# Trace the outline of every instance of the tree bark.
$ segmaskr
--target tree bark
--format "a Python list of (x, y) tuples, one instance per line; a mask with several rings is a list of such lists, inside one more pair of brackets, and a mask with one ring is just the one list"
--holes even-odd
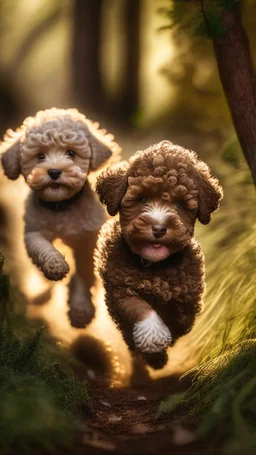
[(125, 32), (126, 38), (123, 51), (124, 51), (123, 87), (123, 89), (119, 99), (119, 115), (127, 122), (131, 122), (133, 116), (139, 108), (139, 76), (140, 54), (140, 24), (141, 0), (131, 1), (133, 0), (126, 0), (124, 4), (123, 15), (123, 25)]
[(242, 23), (239, 11), (233, 12), (222, 10), (221, 15), (221, 21), (226, 31), (223, 37), (212, 37), (220, 77), (232, 117), (239, 141), (241, 145), (244, 155), (252, 174), (255, 185), (256, 183), (256, 77), (251, 55), (248, 38)]
[(102, 82), (102, 78), (100, 64), (101, 40), (101, 16), (103, 0), (76, 0), (74, 7), (73, 52), (73, 89), (78, 106), (85, 111), (86, 115), (93, 116), (99, 120), (104, 109), (104, 94)]

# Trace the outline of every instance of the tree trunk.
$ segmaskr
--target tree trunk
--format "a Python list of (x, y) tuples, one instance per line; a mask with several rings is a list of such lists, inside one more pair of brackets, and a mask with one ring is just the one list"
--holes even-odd
[(1, 253), (0, 251), (0, 276), (2, 274), (2, 270), (4, 263), (4, 258)]
[(73, 89), (78, 106), (85, 111), (86, 115), (94, 117), (101, 120), (104, 109), (104, 93), (102, 84), (102, 80), (100, 64), (101, 38), (101, 15), (103, 0), (76, 0), (74, 7), (73, 52)]
[(123, 85), (123, 89), (120, 95), (119, 102), (119, 115), (127, 122), (132, 122), (132, 117), (139, 108), (139, 74), (140, 52), (140, 24), (141, 0), (131, 1), (133, 0), (125, 0), (123, 12), (123, 25), (126, 37), (123, 51), (124, 51)]
[(212, 37), (221, 81), (231, 113), (234, 125), (245, 157), (252, 174), (255, 185), (256, 183), (256, 77), (251, 56), (248, 38), (242, 24), (240, 12), (221, 11), (221, 21), (226, 31), (225, 35), (221, 37)]

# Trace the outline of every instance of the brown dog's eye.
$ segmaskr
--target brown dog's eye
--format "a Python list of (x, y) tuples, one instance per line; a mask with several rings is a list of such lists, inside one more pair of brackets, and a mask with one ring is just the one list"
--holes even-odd
[(38, 155), (39, 162), (40, 161), (41, 161), (45, 159), (45, 154), (42, 153)]
[(177, 208), (182, 208), (182, 204), (178, 202), (175, 203), (177, 204), (175, 204)]
[(75, 152), (72, 150), (68, 150), (67, 153), (68, 156), (72, 158), (75, 156)]
[(144, 204), (147, 202), (147, 198), (143, 196), (139, 198), (139, 201)]

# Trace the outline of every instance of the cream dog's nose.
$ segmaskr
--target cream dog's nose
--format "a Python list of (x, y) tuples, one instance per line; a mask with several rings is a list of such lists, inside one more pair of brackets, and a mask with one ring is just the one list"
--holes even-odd
[(61, 169), (49, 169), (48, 172), (49, 176), (54, 180), (58, 178), (61, 175), (62, 171)]
[(160, 224), (159, 224), (152, 226), (152, 231), (155, 237), (159, 237), (165, 234), (167, 230), (167, 229), (164, 225)]

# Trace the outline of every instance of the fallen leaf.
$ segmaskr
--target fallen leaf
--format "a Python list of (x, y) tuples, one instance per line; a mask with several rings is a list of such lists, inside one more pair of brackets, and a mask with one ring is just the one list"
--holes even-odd
[(121, 416), (113, 416), (109, 417), (109, 422), (114, 424), (119, 422), (123, 419), (122, 418)]
[(138, 396), (137, 399), (139, 401), (147, 401), (147, 398), (144, 396)]
[(110, 408), (111, 408), (111, 404), (105, 401), (101, 400), (100, 399), (100, 403), (104, 406)]
[(143, 434), (148, 433), (153, 431), (153, 428), (148, 425), (141, 423), (137, 423), (139, 424), (134, 425), (131, 429), (132, 432), (136, 434)]
[(188, 430), (181, 426), (177, 426), (179, 425), (173, 427), (173, 443), (176, 445), (185, 445), (194, 442), (197, 438), (196, 439), (196, 434)]

